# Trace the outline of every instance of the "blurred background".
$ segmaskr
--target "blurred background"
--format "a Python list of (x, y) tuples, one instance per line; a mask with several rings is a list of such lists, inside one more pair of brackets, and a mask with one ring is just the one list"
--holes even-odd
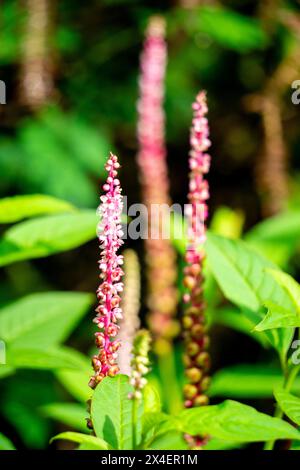
[[(141, 201), (136, 162), (137, 143), (136, 134), (139, 59), (147, 20), (153, 14), (161, 13), (167, 21), (168, 62), (165, 107), (166, 112), (168, 159), (173, 202), (186, 202), (188, 170), (189, 130), (191, 119), (191, 104), (199, 89), (207, 89), (212, 145), (210, 217), (215, 230), (238, 236), (266, 218), (288, 210), (296, 210), (300, 202), (300, 159), (299, 105), (292, 104), (292, 83), (300, 78), (300, 2), (296, 0), (227, 1), (183, 0), (164, 1), (148, 0), (2, 0), (0, 10), (0, 79), (6, 83), (6, 104), (0, 105), (0, 197), (36, 194), (48, 195), (70, 203), (90, 217), (98, 204), (100, 183), (104, 176), (103, 165), (110, 149), (118, 153), (122, 166), (122, 186), (131, 203)], [(0, 387), (1, 419), (0, 431), (9, 437), (18, 448), (46, 448), (51, 435), (63, 429), (80, 429), (84, 412), (82, 406), (72, 402), (73, 398), (84, 398), (84, 392), (75, 390), (67, 373), (58, 377), (51, 367), (34, 370), (23, 364), (4, 372)], [(61, 249), (50, 248), (49, 255), (5, 258), (11, 249), (7, 243), (0, 245), (0, 258), (4, 255), (0, 276), (0, 306), (4, 308), (11, 302), (33, 293), (52, 291), (95, 292), (98, 280), (97, 264), (98, 248), (93, 232), (68, 245), (67, 238), (82, 228), (80, 220), (74, 222), (71, 233), (62, 233)], [(215, 327), (213, 353), (214, 370), (242, 362), (255, 363), (263, 355), (260, 344), (221, 325)], [(91, 347), (93, 331), (91, 308), (94, 299), (89, 298), (79, 314), (65, 334), (66, 345), (87, 354)], [(292, 257), (287, 241), (283, 251), (288, 253), (281, 264), (297, 276), (300, 271), (300, 256), (294, 251)], [(74, 403), (67, 417), (59, 407), (49, 406), (63, 402)], [(137, 250), (143, 264), (143, 245), (140, 241), (127, 243)], [(21, 237), (31, 237), (36, 227), (30, 225)], [(5, 234), (11, 225), (2, 224), (0, 233)]]

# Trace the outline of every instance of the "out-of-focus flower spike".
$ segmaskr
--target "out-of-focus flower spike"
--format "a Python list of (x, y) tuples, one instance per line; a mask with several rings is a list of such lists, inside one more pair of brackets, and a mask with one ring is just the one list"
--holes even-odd
[(123, 312), (123, 318), (120, 324), (120, 329), (118, 337), (122, 345), (119, 353), (118, 362), (120, 373), (130, 376), (131, 374), (131, 363), (133, 343), (135, 335), (140, 325), (139, 315), (140, 303), (140, 269), (138, 257), (135, 251), (131, 249), (128, 249), (123, 252), (124, 262), (124, 291), (123, 291), (121, 307)]
[(106, 376), (115, 376), (119, 371), (117, 363), (117, 352), (120, 346), (120, 342), (116, 338), (119, 328), (116, 321), (123, 316), (120, 306), (121, 299), (119, 295), (123, 288), (122, 278), (123, 272), (121, 266), (123, 263), (123, 256), (116, 254), (123, 243), (122, 236), (121, 217), (123, 206), (120, 183), (117, 177), (119, 165), (117, 157), (111, 153), (105, 167), (108, 173), (108, 176), (103, 188), (105, 195), (100, 197), (101, 203), (98, 209), (101, 219), (98, 228), (98, 234), (100, 242), (101, 255), (99, 263), (101, 283), (97, 291), (97, 295), (99, 303), (96, 309), (97, 314), (94, 320), (100, 331), (95, 333), (96, 340), (95, 341), (98, 348), (98, 354), (92, 358), (92, 364), (94, 369), (94, 373), (89, 382), (90, 387), (94, 389)]
[(142, 391), (146, 384), (148, 380), (144, 376), (148, 374), (150, 365), (149, 356), (151, 337), (149, 331), (145, 329), (140, 329), (137, 333), (134, 339), (133, 346), (133, 352), (131, 364), (131, 376), (130, 383), (133, 385), (134, 391), (130, 396), (130, 398), (141, 399), (142, 397)]
[[(206, 221), (208, 213), (206, 202), (209, 196), (208, 185), (205, 176), (210, 166), (210, 156), (206, 153), (210, 145), (208, 123), (206, 117), (207, 109), (206, 96), (204, 92), (200, 92), (193, 105), (193, 118), (190, 139), (191, 148), (189, 162), (190, 171), (189, 182), (189, 210), (187, 214), (188, 230), (188, 244), (186, 254), (186, 266), (184, 270), (184, 284), (186, 291), (183, 299), (185, 304), (183, 323), (185, 350), (184, 360), (186, 377), (188, 382), (184, 388), (185, 406), (189, 408), (208, 404), (207, 390), (209, 385), (208, 371), (210, 366), (210, 357), (207, 351), (209, 340), (205, 323), (205, 307), (203, 295), (203, 265), (204, 255), (203, 246), (206, 236)], [(186, 436), (190, 446), (196, 448), (203, 446), (206, 437), (196, 437)]]
[[(177, 291), (175, 285), (177, 275), (176, 268), (176, 255), (169, 239), (162, 238), (162, 223), (164, 215), (163, 208), (170, 206), (169, 183), (166, 158), (165, 137), (165, 117), (163, 108), (165, 69), (166, 69), (167, 51), (165, 39), (165, 23), (163, 18), (157, 16), (150, 18), (141, 58), (141, 71), (139, 83), (140, 89), (140, 97), (138, 103), (138, 134), (139, 150), (137, 158), (140, 171), (143, 201), (147, 208), (149, 217), (148, 222), (148, 236), (145, 241), (148, 289), (148, 306), (149, 310), (148, 321), (149, 327), (154, 338), (154, 349), (159, 355), (169, 351), (171, 339), (179, 332), (179, 327), (174, 317), (176, 313), (177, 301)], [(150, 213), (155, 204), (159, 209), (159, 222), (151, 220)], [(155, 232), (155, 237), (151, 235)]]

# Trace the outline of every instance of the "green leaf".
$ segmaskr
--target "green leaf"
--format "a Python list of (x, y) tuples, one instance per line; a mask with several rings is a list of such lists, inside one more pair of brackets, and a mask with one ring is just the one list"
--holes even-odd
[(98, 217), (94, 210), (83, 210), (75, 213), (46, 216), (37, 218), (20, 223), (7, 230), (0, 242), (0, 267), (17, 261), (48, 256), (57, 253), (75, 248), (95, 238), (96, 236), (96, 226), (98, 222)]
[(249, 406), (231, 400), (227, 400), (218, 405), (205, 406), (200, 408), (186, 410), (180, 414), (178, 418), (184, 432), (194, 435), (208, 434), (216, 438), (224, 440), (244, 442), (255, 442), (282, 439), (291, 439), (300, 440), (300, 433), (289, 424), (278, 418), (274, 418), (260, 412)]
[[(216, 372), (213, 376), (212, 383), (208, 394), (213, 397), (217, 396), (221, 396), (233, 398), (243, 398), (248, 399), (257, 398), (268, 398), (272, 397), (274, 388), (282, 386), (284, 381), (281, 370), (271, 367), (268, 365), (251, 365), (243, 364), (225, 368)], [(300, 378), (297, 378), (294, 383), (293, 390), (300, 392)]]
[(94, 297), (90, 294), (75, 292), (48, 292), (44, 293), (32, 294), (16, 301), (0, 310), (0, 338), (9, 344), (15, 347), (42, 348), (46, 348), (64, 341), (78, 323), (92, 303)]
[(296, 211), (292, 212), (288, 212), (279, 214), (273, 217), (269, 218), (258, 224), (247, 233), (246, 240), (253, 242), (260, 242), (278, 244), (287, 244), (287, 245), (299, 243), (300, 233), (300, 211)]
[(0, 223), (11, 223), (19, 221), (25, 218), (34, 217), (38, 215), (73, 211), (76, 209), (70, 203), (50, 196), (39, 194), (34, 194), (32, 195), (24, 195), (5, 198), (0, 200)]
[(13, 444), (4, 434), (0, 433), (0, 450), (16, 450), (14, 445)]
[(300, 398), (293, 395), (282, 389), (277, 389), (274, 393), (277, 402), (282, 410), (289, 419), (296, 424), (300, 426)]
[(147, 440), (154, 435), (158, 427), (163, 423), (168, 421), (169, 417), (170, 416), (162, 412), (148, 412), (143, 414), (142, 419), (142, 430), (143, 440)]
[(257, 20), (230, 10), (222, 8), (205, 6), (200, 8), (199, 11), (200, 26), (201, 30), (220, 44), (220, 45), (243, 53), (255, 49), (263, 48), (267, 42), (267, 37), (261, 25)]
[(290, 299), (294, 309), (288, 309), (283, 306), (272, 301), (268, 301), (264, 302), (264, 306), (269, 310), (263, 320), (254, 328), (258, 331), (263, 331), (272, 328), (277, 328), (300, 327), (300, 286), (290, 275), (278, 270), (268, 269), (267, 271), (274, 279), (277, 284), (286, 292)]
[(86, 406), (81, 405), (73, 403), (50, 403), (50, 404), (40, 407), (39, 410), (43, 416), (47, 417), (62, 423), (78, 431), (86, 432), (87, 430), (86, 418), (89, 416), (86, 410)]
[(256, 324), (255, 330), (259, 332), (268, 330), (276, 328), (292, 328), (300, 326), (300, 315), (294, 313), (270, 301), (268, 301), (263, 304), (267, 309), (267, 313), (261, 322), (257, 326)]
[(99, 450), (107, 450), (111, 449), (111, 448), (108, 443), (104, 441), (104, 440), (97, 437), (91, 435), (73, 432), (63, 432), (53, 437), (50, 442), (52, 442), (59, 439), (71, 441), (76, 443), (83, 444), (91, 445), (95, 448)]
[(94, 428), (97, 436), (105, 440), (115, 449), (125, 450), (132, 449), (132, 411), (133, 401), (128, 398), (129, 393), (133, 390), (132, 386), (128, 383), (128, 377), (123, 375), (118, 375), (114, 378), (106, 377), (95, 390), (92, 398), (91, 413)]
[(53, 370), (61, 368), (65, 369), (67, 368), (85, 371), (84, 366), (81, 361), (81, 355), (78, 355), (76, 351), (70, 348), (64, 347), (57, 348), (51, 348), (47, 350), (35, 348), (30, 349), (28, 348), (7, 348), (7, 364), (17, 369), (24, 368)]
[(278, 270), (268, 269), (268, 272), (282, 288), (286, 291), (290, 298), (294, 306), (296, 311), (300, 314), (300, 285), (289, 275), (283, 272)]
[(150, 446), (146, 448), (152, 450), (187, 450), (188, 447), (182, 435), (182, 432), (175, 430), (171, 430), (165, 433), (159, 434), (152, 439)]
[[(206, 246), (208, 258), (208, 262), (219, 285), (224, 294), (228, 299), (242, 308), (243, 312), (249, 319), (252, 323), (254, 327), (264, 316), (261, 307), (266, 299), (270, 299), (288, 309), (293, 309), (293, 305), (286, 291), (276, 283), (274, 279), (266, 270), (268, 268), (277, 268), (271, 262), (267, 260), (247, 246), (245, 242), (238, 240), (231, 240), (215, 235), (209, 234)], [(265, 333), (271, 344), (279, 351), (280, 355), (285, 355), (290, 345), (293, 335), (293, 330), (278, 330), (274, 329)]]

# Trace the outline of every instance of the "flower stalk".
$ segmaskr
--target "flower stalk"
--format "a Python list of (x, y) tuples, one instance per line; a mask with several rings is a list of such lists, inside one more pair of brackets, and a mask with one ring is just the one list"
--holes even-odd
[(124, 260), (124, 291), (123, 291), (121, 307), (123, 312), (123, 318), (120, 323), (120, 328), (118, 338), (122, 345), (119, 353), (118, 362), (120, 373), (130, 376), (131, 374), (131, 365), (132, 351), (135, 334), (140, 326), (139, 314), (140, 304), (140, 269), (138, 257), (135, 251), (131, 249), (127, 249), (123, 252)]
[[(139, 150), (137, 158), (141, 180), (143, 201), (147, 208), (150, 215), (153, 204), (160, 208), (170, 206), (169, 183), (166, 159), (165, 136), (165, 118), (163, 108), (165, 71), (166, 67), (167, 53), (165, 38), (165, 23), (161, 17), (151, 17), (148, 28), (141, 57), (140, 96), (138, 103), (138, 134)], [(177, 301), (177, 294), (175, 283), (177, 277), (175, 252), (169, 240), (162, 237), (162, 228), (163, 212), (161, 208), (159, 221), (148, 219), (148, 236), (145, 241), (148, 289), (148, 306), (149, 310), (148, 321), (149, 327), (154, 338), (154, 349), (157, 354), (162, 355), (170, 353), (171, 349), (172, 339), (179, 332), (179, 327), (174, 317), (176, 313)], [(153, 233), (157, 234), (154, 239)]]
[[(206, 96), (204, 92), (199, 92), (193, 105), (193, 116), (190, 140), (191, 148), (189, 162), (190, 171), (189, 182), (189, 210), (187, 214), (188, 228), (188, 244), (185, 258), (187, 263), (184, 272), (184, 284), (186, 291), (183, 299), (185, 304), (183, 323), (185, 350), (184, 359), (186, 377), (188, 382), (184, 387), (185, 407), (190, 408), (208, 404), (207, 390), (209, 386), (208, 372), (210, 364), (210, 357), (207, 351), (209, 340), (205, 323), (205, 305), (203, 295), (203, 285), (204, 281), (203, 272), (204, 251), (203, 246), (206, 236), (206, 228), (205, 223), (208, 215), (207, 200), (209, 196), (208, 182), (205, 178), (210, 166), (210, 156), (206, 153), (210, 146), (208, 122), (205, 116), (207, 112)], [(204, 442), (203, 438), (193, 438), (189, 435), (187, 439), (191, 447), (201, 447)]]
[(99, 330), (95, 334), (95, 341), (98, 348), (98, 354), (93, 356), (92, 363), (94, 369), (94, 373), (89, 382), (89, 386), (93, 389), (107, 376), (114, 376), (119, 372), (119, 368), (117, 364), (117, 352), (121, 344), (119, 340), (115, 339), (119, 329), (117, 321), (122, 318), (122, 310), (120, 307), (121, 300), (120, 295), (123, 289), (122, 277), (123, 273), (121, 266), (123, 263), (123, 256), (118, 254), (118, 250), (123, 243), (122, 236), (121, 216), (123, 205), (120, 183), (117, 177), (119, 166), (117, 157), (111, 153), (105, 167), (108, 173), (107, 179), (103, 187), (105, 194), (100, 197), (101, 204), (98, 209), (100, 214), (101, 219), (98, 228), (101, 253), (99, 264), (101, 283), (97, 291), (97, 295), (99, 303), (96, 309), (97, 314), (93, 321), (97, 326)]
[(142, 391), (145, 386), (147, 382), (145, 376), (149, 371), (149, 363), (150, 365), (149, 356), (151, 338), (148, 330), (144, 329), (140, 329), (137, 333), (134, 339), (133, 346), (133, 351), (131, 365), (132, 370), (131, 373), (131, 378), (130, 382), (133, 386), (134, 390), (130, 397), (138, 400), (142, 398)]

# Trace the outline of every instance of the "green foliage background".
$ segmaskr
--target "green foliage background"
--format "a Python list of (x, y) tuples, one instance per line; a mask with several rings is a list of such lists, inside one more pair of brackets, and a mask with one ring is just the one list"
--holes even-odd
[[(162, 13), (167, 20), (169, 56), (166, 87), (166, 111), (168, 158), (173, 202), (186, 202), (189, 135), (192, 101), (199, 88), (207, 88), (212, 145), (211, 196), (211, 235), (207, 244), (208, 262), (206, 293), (212, 337), (213, 380), (211, 390), (212, 404), (221, 398), (241, 399), (265, 412), (273, 412), (272, 388), (282, 385), (281, 366), (289, 349), (292, 331), (278, 329), (278, 302), (293, 319), (299, 313), (289, 295), (270, 273), (278, 265), (299, 280), (300, 270), (299, 241), (300, 236), (299, 107), (291, 103), (291, 88), (286, 88), (282, 98), (284, 138), (289, 158), (289, 179), (290, 195), (285, 212), (271, 219), (263, 220), (261, 195), (256, 185), (255, 174), (263, 144), (261, 117), (247, 108), (249, 96), (262, 93), (270, 77), (286, 59), (293, 48), (300, 48), (299, 38), (284, 17), (300, 14), (299, 2), (284, 0), (274, 9), (271, 2), (247, 1), (200, 2), (193, 10), (182, 7), (183, 2), (143, 0), (62, 0), (58, 2), (51, 42), (56, 65), (55, 73), (56, 99), (38, 112), (31, 112), (20, 105), (18, 81), (22, 49), (22, 28), (24, 13), (18, 0), (4, 0), (1, 7), (0, 30), (0, 77), (7, 85), (7, 104), (0, 107), (0, 308), (0, 338), (6, 341), (7, 364), (0, 366), (0, 448), (47, 448), (51, 435), (66, 431), (85, 431), (85, 401), (88, 397), (89, 357), (93, 349), (92, 313), (98, 278), (97, 265), (98, 249), (95, 237), (96, 215), (100, 185), (104, 175), (103, 164), (110, 149), (118, 152), (122, 165), (122, 185), (130, 203), (140, 201), (140, 191), (135, 160), (136, 149), (136, 104), (138, 93), (138, 64), (146, 23), (151, 14)], [(289, 417), (289, 397), (278, 391), (276, 398)], [(182, 375), (181, 350), (178, 343), (176, 353), (179, 388)], [(150, 382), (160, 388), (155, 362)], [(271, 286), (276, 290), (272, 305), (266, 304)], [(143, 259), (142, 242), (131, 244)], [(177, 242), (180, 268), (184, 241)], [(223, 411), (230, 413), (236, 402), (229, 402)], [(65, 442), (55, 441), (52, 447), (67, 448)], [(245, 244), (220, 237), (244, 238)], [(293, 391), (300, 392), (300, 381), (296, 379)], [(163, 402), (164, 412), (173, 406)], [(167, 445), (158, 440), (157, 448)], [(257, 286), (259, 275), (263, 281)]]

